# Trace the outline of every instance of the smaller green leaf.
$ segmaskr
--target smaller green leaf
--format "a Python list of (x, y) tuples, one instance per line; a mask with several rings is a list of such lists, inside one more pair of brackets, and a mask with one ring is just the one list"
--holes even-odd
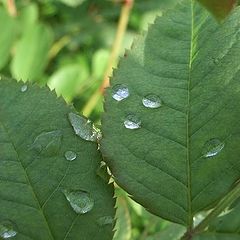
[(18, 43), (16, 48), (16, 52), (11, 64), (11, 72), (14, 77), (26, 81), (30, 79), (35, 79), (41, 77), (42, 74), (48, 62), (48, 54), (51, 44), (53, 40), (53, 35), (52, 31), (48, 27), (44, 25), (39, 23), (35, 23), (28, 27), (24, 32), (22, 37)]
[(117, 210), (116, 215), (117, 219), (116, 226), (115, 225), (116, 232), (114, 236), (113, 240), (130, 240), (131, 236), (131, 221), (129, 212), (126, 200), (125, 201), (124, 197), (118, 197), (117, 202)]
[(8, 60), (10, 55), (10, 52), (13, 42), (15, 39), (16, 33), (15, 35), (16, 25), (15, 19), (9, 16), (6, 11), (2, 8), (0, 8), (0, 27), (1, 31), (0, 38), (0, 69), (4, 67)]
[(221, 20), (225, 18), (231, 11), (235, 6), (236, 4), (236, 0), (202, 0), (198, 0), (201, 4), (205, 6), (217, 19)]

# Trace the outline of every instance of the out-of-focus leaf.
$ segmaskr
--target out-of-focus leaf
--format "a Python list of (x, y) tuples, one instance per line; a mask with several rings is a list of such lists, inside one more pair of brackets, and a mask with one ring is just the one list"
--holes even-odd
[(13, 43), (15, 39), (16, 33), (16, 22), (14, 18), (10, 17), (6, 11), (1, 6), (0, 9), (0, 31), (1, 29), (0, 38), (0, 69), (4, 67), (8, 60), (10, 55), (10, 51)]
[(65, 99), (67, 102), (71, 101), (73, 97), (77, 95), (81, 88), (81, 85), (86, 82), (89, 76), (89, 74), (88, 70), (84, 64), (80, 65), (81, 64), (70, 64), (72, 65), (67, 65), (63, 67), (62, 67), (55, 73), (51, 76), (48, 82), (50, 89), (55, 89), (58, 95), (62, 95)]
[(169, 226), (164, 229), (160, 232), (152, 236), (147, 237), (146, 240), (179, 240), (181, 236), (185, 233), (186, 229), (186, 228), (180, 225), (176, 224), (170, 224)]
[(237, 1), (235, 0), (197, 0), (206, 7), (217, 19), (221, 20), (225, 18), (231, 11), (236, 5)]
[(53, 40), (53, 34), (50, 28), (42, 24), (36, 23), (33, 24), (24, 31), (23, 35), (16, 47), (16, 51), (13, 59), (11, 65), (11, 72), (13, 76), (17, 79), (21, 79), (25, 81), (30, 79), (34, 80), (40, 78), (48, 62), (48, 53)]
[(92, 61), (92, 74), (93, 78), (97, 80), (103, 78), (104, 72), (106, 70), (108, 58), (109, 58), (109, 51), (108, 51), (104, 49), (99, 49), (101, 50), (96, 51), (93, 56)]
[(67, 5), (72, 7), (76, 7), (83, 3), (83, 2), (87, 0), (59, 0), (62, 2)]
[(124, 197), (118, 197), (117, 200), (116, 222), (115, 230), (116, 228), (116, 231), (113, 240), (130, 240), (131, 236), (131, 221), (127, 204), (126, 199), (125, 201)]
[(60, 98), (46, 88), (40, 88), (36, 85), (24, 85), (11, 80), (1, 79), (0, 84), (0, 205), (0, 240), (4, 235), (4, 226), (12, 228), (16, 234), (13, 240), (75, 240), (79, 239), (90, 240), (96, 239), (111, 240), (113, 236), (113, 221), (115, 213), (113, 194), (113, 186), (96, 174), (102, 159), (97, 149), (97, 144), (82, 139), (75, 134), (68, 119), (68, 114), (73, 113), (74, 109), (70, 107)]

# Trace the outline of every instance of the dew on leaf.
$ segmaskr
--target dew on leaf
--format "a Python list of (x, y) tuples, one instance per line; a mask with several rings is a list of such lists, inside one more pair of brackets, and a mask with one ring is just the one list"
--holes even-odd
[(64, 155), (66, 159), (66, 160), (71, 161), (75, 160), (77, 158), (77, 154), (75, 152), (71, 151), (66, 151)]
[(112, 90), (112, 98), (116, 100), (117, 101), (123, 101), (121, 100), (125, 99), (129, 97), (129, 91), (128, 87), (122, 84), (118, 84), (114, 86)]
[(203, 153), (204, 157), (211, 157), (215, 156), (220, 153), (223, 148), (224, 148), (225, 144), (218, 139), (214, 138), (215, 139), (211, 139), (207, 141), (204, 145), (203, 149)]
[(109, 216), (104, 216), (97, 219), (97, 221), (98, 225), (101, 226), (109, 225), (113, 225), (114, 221), (113, 217)]
[(54, 130), (56, 131), (44, 132), (43, 132), (36, 137), (32, 145), (31, 144), (31, 149), (33, 149), (39, 153), (40, 154), (46, 156), (54, 156), (58, 153), (61, 146), (62, 136), (62, 132), (59, 130)]
[(70, 204), (72, 208), (76, 213), (80, 214), (84, 214), (92, 210), (94, 206), (94, 201), (93, 199), (88, 192), (80, 190), (72, 190), (74, 191), (63, 190), (63, 192), (66, 198)]
[(28, 86), (27, 85), (23, 85), (21, 88), (21, 92), (26, 92), (28, 88)]
[(162, 102), (160, 98), (157, 95), (153, 94), (149, 94), (145, 96), (142, 100), (143, 105), (147, 108), (158, 108), (162, 106)]
[(7, 220), (2, 220), (4, 221), (0, 221), (0, 238), (5, 239), (11, 238), (17, 235), (17, 233), (16, 229), (15, 224), (14, 225), (11, 221)]
[(134, 114), (131, 114), (127, 115), (127, 116), (124, 121), (124, 126), (128, 129), (139, 129), (141, 126), (141, 120)]
[(81, 116), (74, 113), (69, 113), (68, 116), (68, 118), (74, 130), (75, 134), (82, 138), (83, 139), (88, 141), (97, 142), (101, 137), (101, 131), (97, 128), (96, 128), (92, 122), (84, 117)]

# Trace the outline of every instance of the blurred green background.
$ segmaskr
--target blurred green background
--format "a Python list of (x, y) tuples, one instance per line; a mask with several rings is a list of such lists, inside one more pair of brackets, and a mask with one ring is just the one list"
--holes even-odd
[[(74, 105), (78, 112), (82, 113), (89, 101), (102, 83), (115, 37), (124, 1), (118, 0), (41, 0), (37, 1), (27, 0), (1, 0), (0, 5), (0, 74), (13, 77), (18, 80), (35, 82), (40, 85), (48, 85), (51, 89), (55, 89), (58, 95), (62, 95), (67, 102)], [(116, 186), (117, 206), (117, 217), (115, 240), (154, 240), (177, 239), (184, 231), (183, 227), (170, 223), (152, 215), (129, 198), (125, 192)], [(136, 36), (146, 30), (148, 25), (154, 21), (155, 17), (173, 5), (178, 0), (135, 0), (129, 19), (128, 26), (123, 39), (119, 56), (123, 56), (125, 48), (130, 48), (133, 40)], [(99, 123), (102, 110), (102, 95), (96, 102), (93, 109), (89, 110), (89, 117), (94, 121)], [(119, 57), (111, 64), (116, 67)]]

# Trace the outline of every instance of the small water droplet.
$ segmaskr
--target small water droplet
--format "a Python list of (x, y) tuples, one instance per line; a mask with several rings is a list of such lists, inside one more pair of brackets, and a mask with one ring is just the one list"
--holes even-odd
[(162, 102), (160, 98), (156, 95), (152, 94), (149, 94), (145, 96), (142, 100), (143, 105), (148, 108), (158, 108), (162, 106)]
[(122, 84), (118, 84), (114, 86), (112, 90), (112, 95), (113, 99), (115, 99), (117, 101), (123, 101), (121, 100), (125, 99), (129, 97), (129, 91), (128, 87)]
[(59, 130), (55, 130), (57, 131), (43, 132), (35, 138), (35, 139), (30, 149), (34, 149), (36, 151), (40, 154), (46, 156), (52, 156), (56, 155), (59, 151), (61, 145), (62, 137), (62, 132)]
[(99, 226), (112, 225), (113, 225), (114, 221), (113, 217), (109, 216), (104, 216), (99, 218), (98, 218), (97, 222)]
[(91, 211), (94, 206), (94, 201), (93, 199), (88, 192), (80, 190), (71, 191), (65, 190), (63, 190), (63, 192), (66, 198), (75, 212), (79, 214), (84, 214), (90, 211)]
[(11, 238), (17, 235), (17, 233), (16, 228), (12, 222), (8, 220), (5, 220), (0, 222), (0, 238), (5, 239)]
[(77, 157), (76, 153), (72, 151), (66, 151), (64, 155), (66, 159), (66, 160), (71, 161), (75, 160)]
[(215, 156), (220, 153), (223, 148), (224, 148), (225, 144), (218, 139), (210, 139), (210, 140), (206, 142), (203, 148), (203, 153), (204, 157), (211, 157)]
[(141, 120), (134, 114), (129, 114), (124, 121), (124, 124), (127, 129), (139, 129), (141, 126)]
[(23, 85), (21, 88), (21, 92), (26, 92), (28, 88), (28, 86), (27, 85)]
[(83, 139), (88, 141), (97, 142), (101, 137), (101, 131), (95, 127), (93, 123), (89, 120), (84, 117), (81, 116), (74, 113), (69, 113), (68, 116), (68, 118), (74, 130), (75, 134), (82, 138)]

